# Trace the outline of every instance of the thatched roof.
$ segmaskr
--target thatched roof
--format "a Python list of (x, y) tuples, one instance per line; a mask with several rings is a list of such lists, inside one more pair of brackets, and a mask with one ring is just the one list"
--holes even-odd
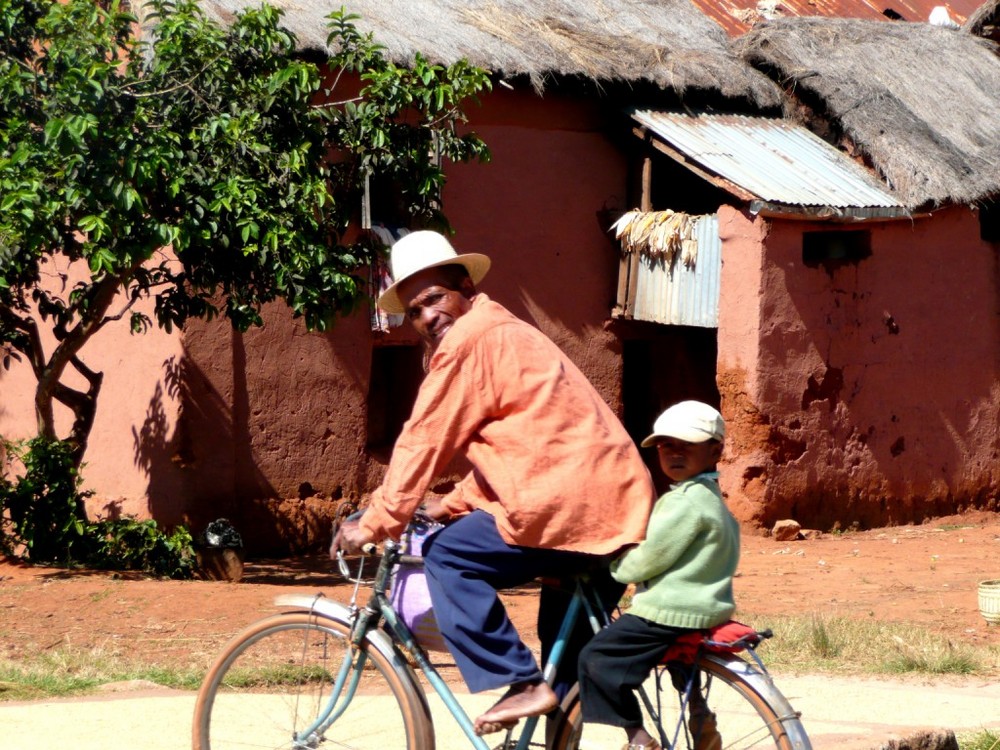
[[(728, 48), (724, 30), (699, 12), (689, 0), (375, 0), (272, 0), (273, 4), (284, 10), (284, 25), (296, 35), (303, 49), (325, 50), (327, 33), (325, 16), (342, 6), (361, 17), (358, 28), (371, 32), (397, 62), (408, 62), (418, 51), (432, 61), (447, 63), (464, 58), (503, 77), (528, 76), (538, 91), (552, 75), (585, 77), (600, 82), (647, 80), (680, 93), (690, 89), (709, 91), (768, 107), (780, 104), (780, 93), (773, 84), (737, 59)], [(203, 0), (202, 8), (224, 22), (241, 8), (257, 6), (260, 0)]]
[(775, 77), (791, 92), (841, 129), (854, 150), (864, 155), (901, 201), (913, 208), (950, 202), (971, 203), (1000, 192), (1000, 64), (991, 43), (964, 32), (917, 23), (889, 23), (847, 19), (798, 18), (777, 20), (755, 28), (737, 43), (745, 59)]
[(1000, 42), (1000, 0), (992, 0), (979, 6), (977, 10), (969, 16), (962, 28), (972, 34)]

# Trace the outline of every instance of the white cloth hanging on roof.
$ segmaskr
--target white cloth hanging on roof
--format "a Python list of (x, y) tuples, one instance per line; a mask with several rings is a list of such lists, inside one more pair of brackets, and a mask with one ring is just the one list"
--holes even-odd
[[(369, 293), (373, 301), (371, 312), (371, 327), (373, 331), (387, 333), (393, 328), (397, 328), (403, 324), (405, 318), (404, 314), (391, 314), (384, 311), (375, 304), (376, 300), (393, 282), (388, 261), (381, 255), (377, 255), (370, 268)], [(410, 232), (404, 228), (399, 228), (394, 231), (383, 225), (371, 226), (371, 231), (388, 250), (399, 239)]]

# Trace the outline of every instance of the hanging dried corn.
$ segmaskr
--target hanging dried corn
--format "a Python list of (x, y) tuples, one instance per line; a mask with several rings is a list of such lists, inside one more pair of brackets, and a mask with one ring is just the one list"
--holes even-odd
[(682, 230), (680, 235), (681, 253), (681, 260), (687, 268), (692, 268), (696, 265), (698, 250), (698, 244), (695, 235), (695, 225), (699, 217), (691, 216), (687, 216)]
[(637, 210), (633, 210), (625, 213), (609, 228), (609, 231), (615, 231), (615, 238), (621, 240), (624, 235), (628, 232), (631, 222), (638, 216), (643, 213)]
[(620, 242), (624, 254), (638, 252), (663, 261), (670, 266), (679, 255), (682, 262), (689, 268), (696, 264), (698, 247), (695, 232), (695, 224), (701, 217), (670, 210), (646, 212), (631, 210), (622, 215), (610, 228)]

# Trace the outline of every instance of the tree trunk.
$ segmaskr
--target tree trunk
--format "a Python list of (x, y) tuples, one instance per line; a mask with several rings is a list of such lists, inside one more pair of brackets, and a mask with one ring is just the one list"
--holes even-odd
[[(59, 439), (55, 429), (53, 400), (58, 401), (73, 412), (74, 420), (69, 436), (65, 439), (71, 446), (75, 469), (79, 468), (82, 463), (95, 417), (97, 401), (103, 379), (103, 373), (93, 371), (83, 363), (77, 354), (86, 344), (108, 321), (106, 314), (122, 284), (119, 277), (106, 277), (90, 288), (88, 304), (80, 306), (83, 312), (77, 325), (68, 331), (56, 331), (59, 344), (48, 361), (40, 369), (36, 368), (37, 385), (35, 403), (39, 435), (51, 439)], [(75, 390), (60, 382), (68, 364), (73, 366), (89, 383), (86, 391)], [(38, 351), (39, 359), (44, 356)]]

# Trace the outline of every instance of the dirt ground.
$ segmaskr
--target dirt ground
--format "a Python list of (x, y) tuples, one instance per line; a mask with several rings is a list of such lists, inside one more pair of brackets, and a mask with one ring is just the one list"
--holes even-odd
[[(787, 543), (745, 533), (736, 590), (738, 605), (745, 611), (764, 615), (810, 613), (904, 623), (945, 635), (955, 643), (1000, 645), (1000, 627), (988, 627), (978, 612), (977, 585), (980, 580), (1000, 578), (1000, 514), (975, 512), (910, 526), (826, 535)], [(322, 591), (335, 599), (346, 600), (351, 592), (321, 553), (292, 560), (248, 562), (240, 583), (154, 580), (120, 574), (36, 568), (0, 560), (0, 647), (5, 658), (15, 660), (39, 651), (54, 651), (69, 647), (130, 656), (147, 662), (183, 668), (204, 669), (230, 636), (255, 619), (274, 612), (273, 598), (286, 593)], [(535, 596), (529, 587), (505, 595), (509, 611), (528, 641), (534, 632)]]

